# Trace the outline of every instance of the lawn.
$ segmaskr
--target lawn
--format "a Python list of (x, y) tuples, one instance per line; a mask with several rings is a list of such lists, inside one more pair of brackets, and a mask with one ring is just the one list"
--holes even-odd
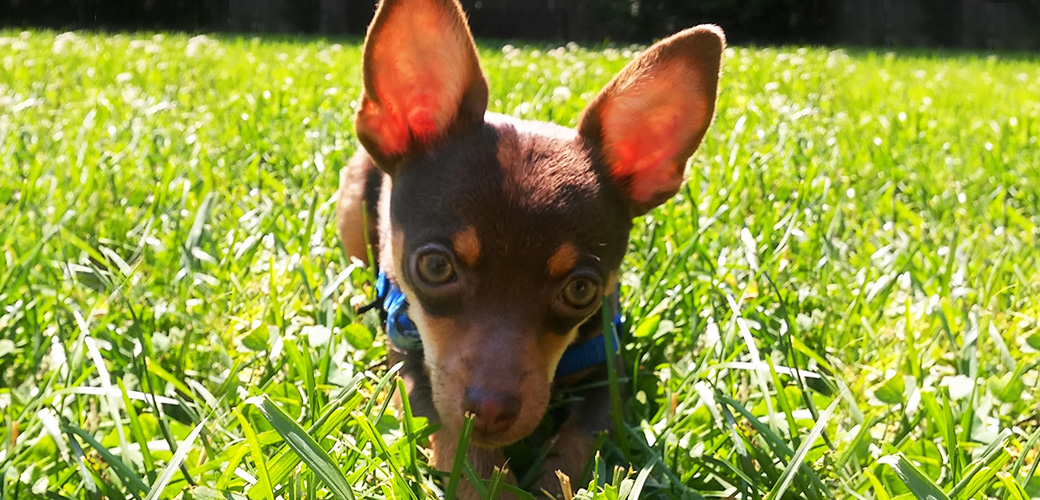
[[(630, 333), (623, 341), (621, 424), (603, 443), (580, 498), (863, 499), (1040, 499), (1040, 64), (1034, 55), (736, 47), (727, 49), (717, 119), (688, 170), (688, 183), (677, 198), (637, 222), (622, 278), (622, 302)], [(334, 199), (339, 170), (356, 148), (351, 122), (361, 90), (358, 41), (342, 41), (0, 31), (0, 498), (214, 499), (219, 498), (426, 498), (453, 482), (426, 468), (421, 445), (431, 429), (388, 404), (396, 387), (375, 316), (353, 312), (373, 297), (372, 270), (346, 260), (334, 232)], [(493, 111), (573, 125), (581, 108), (640, 47), (584, 48), (481, 43)]]

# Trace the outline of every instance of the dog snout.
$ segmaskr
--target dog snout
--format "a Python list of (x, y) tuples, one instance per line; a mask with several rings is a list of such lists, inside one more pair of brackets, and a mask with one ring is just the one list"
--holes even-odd
[(470, 387), (466, 389), (463, 399), (463, 411), (474, 414), (474, 425), (477, 430), (486, 434), (498, 434), (507, 431), (517, 419), (521, 406), (521, 400), (518, 395), (479, 388)]

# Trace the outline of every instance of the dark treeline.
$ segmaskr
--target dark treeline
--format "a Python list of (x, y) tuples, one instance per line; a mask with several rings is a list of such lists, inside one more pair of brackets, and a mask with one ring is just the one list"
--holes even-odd
[(0, 0), (0, 25), (65, 29), (145, 30), (210, 31), (227, 29), (228, 0)]
[[(713, 22), (724, 26), (731, 37), (738, 40), (770, 42), (797, 41), (823, 41), (828, 0), (712, 0), (695, 2), (673, 0), (462, 0), (477, 36), (505, 38), (602, 40), (645, 40), (665, 35), (692, 24)], [(345, 34), (362, 34), (374, 10), (375, 0), (0, 0), (0, 24), (70, 29), (215, 31)]]
[[(891, 45), (1034, 49), (1040, 48), (1040, 0), (475, 0), (462, 0), (477, 37), (598, 41), (606, 40), (647, 41), (705, 21), (723, 26), (732, 42), (740, 43), (846, 43), (866, 45)], [(373, 13), (376, 0), (0, 0), (0, 26), (46, 27), (55, 29), (172, 30), (191, 32), (312, 33), (329, 35), (362, 34)]]

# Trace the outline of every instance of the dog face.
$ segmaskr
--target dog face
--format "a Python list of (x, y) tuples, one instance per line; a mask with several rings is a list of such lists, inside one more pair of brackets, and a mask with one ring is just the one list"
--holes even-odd
[(578, 327), (599, 311), (603, 295), (614, 289), (631, 222), (617, 189), (603, 180), (573, 131), (496, 119), (433, 149), (394, 177), (390, 206), (390, 226), (394, 272), (411, 305), (409, 313), (419, 327), (436, 407), (444, 425), (460, 426), (465, 410), (477, 414), (474, 439), (480, 444), (505, 445), (530, 434), (544, 414), (552, 378), (563, 351), (578, 337)]
[(693, 28), (660, 42), (630, 64), (588, 105), (575, 130), (486, 113), (487, 87), (465, 19), (456, 0), (386, 0), (381, 2), (367, 36), (364, 52), (364, 94), (356, 122), (358, 136), (376, 164), (389, 175), (389, 206), (381, 223), (381, 265), (408, 297), (410, 315), (419, 329), (436, 409), (445, 427), (460, 428), (466, 412), (475, 415), (474, 443), (494, 448), (530, 435), (544, 415), (556, 366), (566, 348), (578, 339), (582, 325), (597, 317), (604, 296), (615, 289), (632, 219), (672, 196), (680, 188), (685, 162), (701, 141), (713, 114), (723, 40), (719, 30), (709, 27)]

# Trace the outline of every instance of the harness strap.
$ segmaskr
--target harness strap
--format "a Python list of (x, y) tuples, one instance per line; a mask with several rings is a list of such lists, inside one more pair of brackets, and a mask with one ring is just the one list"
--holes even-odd
[(423, 349), (422, 343), (417, 327), (407, 314), (408, 306), (404, 293), (390, 281), (384, 272), (380, 271), (376, 282), (377, 303), (381, 304), (380, 313), (384, 329), (393, 344), (404, 351), (415, 351)]
[[(377, 278), (376, 287), (377, 298), (375, 303), (380, 307), (380, 316), (385, 330), (391, 342), (397, 347), (405, 351), (417, 351), (423, 349), (421, 338), (415, 324), (408, 315), (408, 303), (403, 292), (395, 284), (391, 282), (384, 272), (380, 271)], [(605, 337), (601, 334), (582, 343), (569, 346), (564, 353), (556, 369), (556, 377), (563, 377), (605, 362), (606, 358)], [(620, 347), (619, 333), (623, 331), (624, 327), (619, 304), (615, 304), (615, 309), (619, 311), (615, 316), (610, 329), (616, 352)]]

